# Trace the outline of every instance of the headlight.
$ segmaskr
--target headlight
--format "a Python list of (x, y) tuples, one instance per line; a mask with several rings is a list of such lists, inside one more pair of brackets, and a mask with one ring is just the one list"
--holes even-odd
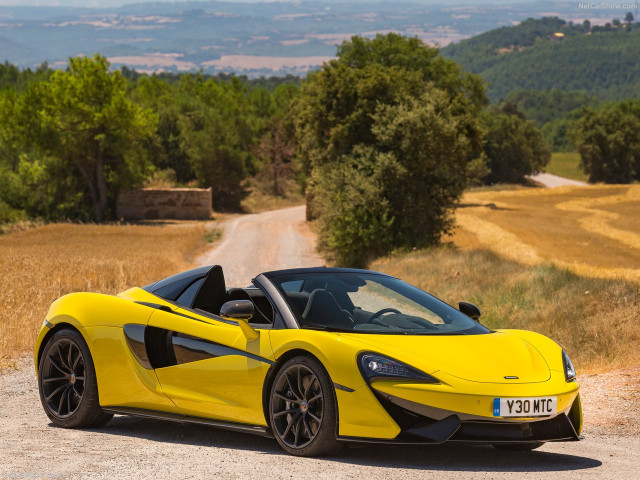
[(563, 349), (562, 353), (562, 357), (565, 376), (567, 382), (575, 380), (576, 376), (575, 369), (571, 361), (565, 351)]
[(372, 379), (397, 379), (402, 378), (415, 380), (428, 383), (439, 383), (438, 379), (396, 360), (373, 353), (365, 353), (360, 355), (359, 360), (360, 369), (365, 379), (368, 381)]

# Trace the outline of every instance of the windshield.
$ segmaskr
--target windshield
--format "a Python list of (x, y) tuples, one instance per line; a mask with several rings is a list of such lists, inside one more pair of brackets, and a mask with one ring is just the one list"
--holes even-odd
[(355, 333), (447, 335), (460, 334), (478, 334), (489, 333), (489, 330), (452, 307), (421, 290), (396, 278), (369, 273), (338, 272), (340, 273), (307, 273), (277, 276), (270, 280), (278, 288), (291, 308), (301, 328), (355, 332)]

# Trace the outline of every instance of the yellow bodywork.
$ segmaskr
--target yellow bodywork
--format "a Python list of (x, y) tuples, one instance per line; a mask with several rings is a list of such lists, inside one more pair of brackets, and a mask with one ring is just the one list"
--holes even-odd
[[(321, 362), (336, 387), (339, 422), (337, 434), (343, 437), (394, 439), (401, 429), (373, 394), (389, 395), (442, 410), (493, 420), (492, 404), (495, 397), (521, 397), (558, 396), (558, 413), (567, 413), (578, 396), (578, 382), (565, 380), (561, 349), (555, 342), (541, 335), (526, 331), (502, 330), (485, 335), (447, 336), (391, 335), (344, 333), (298, 329), (256, 329), (257, 338), (251, 341), (237, 324), (201, 315), (192, 310), (181, 308), (139, 288), (133, 288), (117, 296), (84, 293), (70, 294), (53, 302), (36, 342), (35, 355), (37, 368), (42, 344), (51, 331), (62, 324), (76, 328), (86, 340), (92, 355), (97, 375), (100, 404), (104, 407), (126, 407), (180, 414), (252, 425), (268, 426), (264, 405), (264, 385), (278, 360), (299, 352), (313, 355)], [(123, 331), (124, 324), (137, 324), (180, 332), (224, 345), (249, 355), (227, 355), (155, 369), (144, 368), (131, 352)], [(437, 378), (439, 383), (419, 383), (402, 380), (365, 381), (357, 365), (358, 355), (363, 352), (373, 352), (394, 358)], [(147, 302), (170, 306), (175, 314), (135, 303)], [(515, 381), (504, 381), (506, 375), (520, 377)]]

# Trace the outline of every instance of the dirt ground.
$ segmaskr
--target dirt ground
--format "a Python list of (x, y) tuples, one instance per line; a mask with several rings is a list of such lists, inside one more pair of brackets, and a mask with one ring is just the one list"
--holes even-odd
[[(300, 479), (426, 478), (459, 479), (533, 478), (538, 479), (640, 479), (640, 462), (637, 455), (640, 450), (640, 369), (581, 377), (585, 421), (584, 440), (580, 442), (548, 444), (533, 452), (505, 452), (482, 446), (448, 445), (425, 447), (394, 447), (369, 445), (345, 449), (337, 456), (320, 459), (297, 458), (284, 454), (273, 440), (200, 426), (118, 416), (103, 428), (92, 430), (65, 430), (51, 425), (40, 404), (32, 361), (27, 356), (18, 362), (18, 368), (0, 375), (0, 478), (97, 479), (239, 478)], [(230, 284), (246, 285), (253, 274), (269, 268), (323, 264), (313, 252), (313, 237), (303, 222), (304, 210), (300, 207), (231, 219), (226, 225), (225, 239), (197, 261), (223, 263)]]
[(413, 478), (470, 479), (532, 478), (539, 479), (640, 479), (638, 453), (640, 449), (639, 370), (581, 377), (585, 421), (584, 440), (580, 442), (548, 444), (533, 452), (505, 452), (482, 446), (453, 445), (404, 447), (368, 445), (357, 448), (346, 448), (334, 457), (319, 459), (296, 458), (285, 454), (273, 440), (201, 426), (118, 416), (103, 428), (92, 430), (65, 430), (52, 425), (40, 405), (32, 362), (26, 357), (17, 369), (0, 376), (0, 478), (93, 479), (167, 479), (171, 478), (270, 479), (409, 479)]

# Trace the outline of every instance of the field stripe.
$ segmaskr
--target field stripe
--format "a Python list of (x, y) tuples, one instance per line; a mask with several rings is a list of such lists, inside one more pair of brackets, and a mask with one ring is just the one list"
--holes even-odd
[(600, 206), (612, 205), (625, 202), (640, 201), (640, 189), (634, 188), (629, 188), (626, 193), (608, 196), (604, 197), (575, 199), (557, 204), (555, 207), (561, 210), (582, 213), (588, 215), (578, 220), (583, 229), (606, 237), (635, 249), (640, 249), (640, 234), (617, 228), (608, 223), (621, 217), (618, 213), (598, 209), (595, 207)]
[(472, 214), (463, 213), (458, 210), (456, 214), (456, 220), (461, 227), (476, 236), (479, 242), (488, 247), (507, 257), (525, 264), (532, 265), (539, 263), (544, 260), (534, 251), (533, 247), (523, 242), (514, 234), (489, 221), (483, 220)]

